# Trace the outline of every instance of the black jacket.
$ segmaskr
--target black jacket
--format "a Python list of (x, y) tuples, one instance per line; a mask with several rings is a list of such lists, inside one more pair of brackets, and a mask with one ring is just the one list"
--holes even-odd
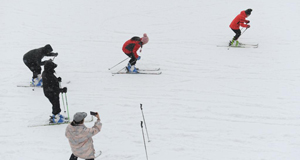
[(24, 63), (26, 60), (26, 63), (35, 63), (39, 65), (44, 65), (45, 61), (42, 62), (41, 60), (42, 60), (44, 56), (57, 56), (57, 53), (52, 53), (53, 50), (52, 47), (48, 44), (43, 47), (36, 49), (31, 50), (24, 55), (23, 57)]
[(46, 61), (44, 66), (44, 70), (42, 74), (43, 86), (44, 95), (47, 96), (59, 96), (60, 90), (59, 82), (57, 78), (54, 74), (55, 73), (54, 69), (58, 66), (50, 60), (49, 60), (47, 61)]

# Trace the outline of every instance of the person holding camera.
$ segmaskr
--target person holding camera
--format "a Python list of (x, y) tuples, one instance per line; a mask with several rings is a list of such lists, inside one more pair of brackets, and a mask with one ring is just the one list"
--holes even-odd
[(61, 88), (60, 89), (59, 82), (61, 82), (61, 77), (58, 77), (58, 78), (54, 75), (55, 71), (54, 69), (58, 66), (51, 60), (49, 60), (45, 62), (44, 66), (44, 70), (42, 74), (43, 84), (43, 88), (44, 94), (49, 100), (52, 105), (52, 114), (53, 114), (50, 119), (50, 123), (64, 123), (66, 119), (63, 115), (60, 114), (61, 111), (59, 99), (59, 94), (62, 93), (66, 93), (67, 91), (67, 87)]
[(33, 74), (32, 79), (31, 86), (39, 86), (37, 87), (44, 85), (42, 84), (41, 69), (40, 65), (44, 65), (45, 61), (42, 61), (43, 57), (46, 56), (54, 56), (54, 57), (58, 56), (58, 53), (54, 53), (52, 52), (53, 50), (50, 44), (48, 44), (43, 47), (31, 50), (24, 54), (23, 59), (24, 64), (28, 67)]
[(72, 152), (71, 156), (69, 160), (77, 160), (78, 157), (83, 159), (90, 160), (94, 160), (95, 156), (95, 151), (94, 149), (92, 136), (93, 136), (100, 132), (102, 127), (102, 123), (100, 122), (100, 118), (98, 113), (96, 112), (91, 112), (91, 115), (93, 115), (98, 118), (97, 119), (97, 120), (92, 128), (87, 128), (84, 124), (84, 119), (87, 115), (87, 113), (83, 112), (77, 112), (74, 116), (72, 121), (67, 127), (65, 132), (65, 136), (68, 138), (69, 142)]

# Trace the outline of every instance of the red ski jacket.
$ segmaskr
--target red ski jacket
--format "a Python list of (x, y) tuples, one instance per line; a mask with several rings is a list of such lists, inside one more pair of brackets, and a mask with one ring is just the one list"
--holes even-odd
[(142, 45), (141, 38), (139, 37), (132, 37), (131, 39), (125, 42), (122, 48), (122, 49), (125, 54), (129, 54), (133, 53), (136, 59), (137, 57), (138, 59), (138, 55), (137, 52), (140, 47), (142, 47)]
[(230, 27), (231, 29), (238, 30), (240, 26), (245, 27), (249, 26), (248, 25), (244, 23), (248, 23), (249, 21), (245, 19), (247, 16), (245, 12), (246, 11), (241, 11), (241, 13), (235, 17), (233, 21), (231, 22)]

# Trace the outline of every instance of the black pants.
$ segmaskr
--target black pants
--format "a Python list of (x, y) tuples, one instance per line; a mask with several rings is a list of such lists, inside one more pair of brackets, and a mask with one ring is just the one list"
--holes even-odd
[(135, 65), (137, 60), (135, 57), (133, 52), (129, 53), (131, 54), (127, 54), (125, 53), (127, 56), (131, 58), (129, 62), (131, 65)]
[(241, 30), (240, 29), (236, 30), (232, 29), (235, 34), (236, 34), (233, 39), (234, 40), (238, 40), (238, 38), (239, 38), (241, 34)]
[(37, 78), (37, 75), (40, 74), (41, 74), (41, 69), (40, 65), (34, 62), (30, 62), (25, 59), (23, 59), (23, 61), (28, 68), (33, 72), (33, 77), (31, 78)]
[[(78, 156), (77, 158), (74, 154), (72, 154), (69, 160), (77, 160)], [(88, 160), (95, 160), (93, 159), (85, 159)]]
[(52, 105), (52, 114), (56, 115), (57, 114), (61, 112), (60, 104), (59, 99), (59, 94), (51, 93), (47, 94), (44, 95), (49, 99), (49, 100)]

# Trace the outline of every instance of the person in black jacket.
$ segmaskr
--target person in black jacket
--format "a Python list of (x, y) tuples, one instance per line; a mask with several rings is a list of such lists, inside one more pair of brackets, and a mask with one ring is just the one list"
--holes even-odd
[(62, 88), (60, 88), (59, 82), (61, 82), (61, 78), (59, 76), (58, 78), (54, 75), (55, 71), (54, 69), (58, 66), (56, 64), (51, 61), (53, 60), (49, 60), (45, 62), (44, 66), (44, 70), (42, 74), (43, 84), (43, 88), (44, 94), (49, 100), (52, 105), (52, 114), (53, 114), (50, 119), (50, 123), (64, 123), (66, 118), (62, 115), (60, 113), (61, 111), (59, 99), (59, 94), (61, 93), (65, 93), (67, 92), (67, 88), (66, 87)]
[(56, 56), (59, 54), (51, 52), (53, 51), (52, 46), (48, 44), (43, 47), (36, 49), (31, 50), (24, 55), (23, 57), (23, 61), (27, 67), (31, 70), (33, 74), (32, 79), (32, 86), (42, 86), (41, 67), (39, 66), (44, 65), (45, 61), (42, 61), (43, 57), (46, 56)]

